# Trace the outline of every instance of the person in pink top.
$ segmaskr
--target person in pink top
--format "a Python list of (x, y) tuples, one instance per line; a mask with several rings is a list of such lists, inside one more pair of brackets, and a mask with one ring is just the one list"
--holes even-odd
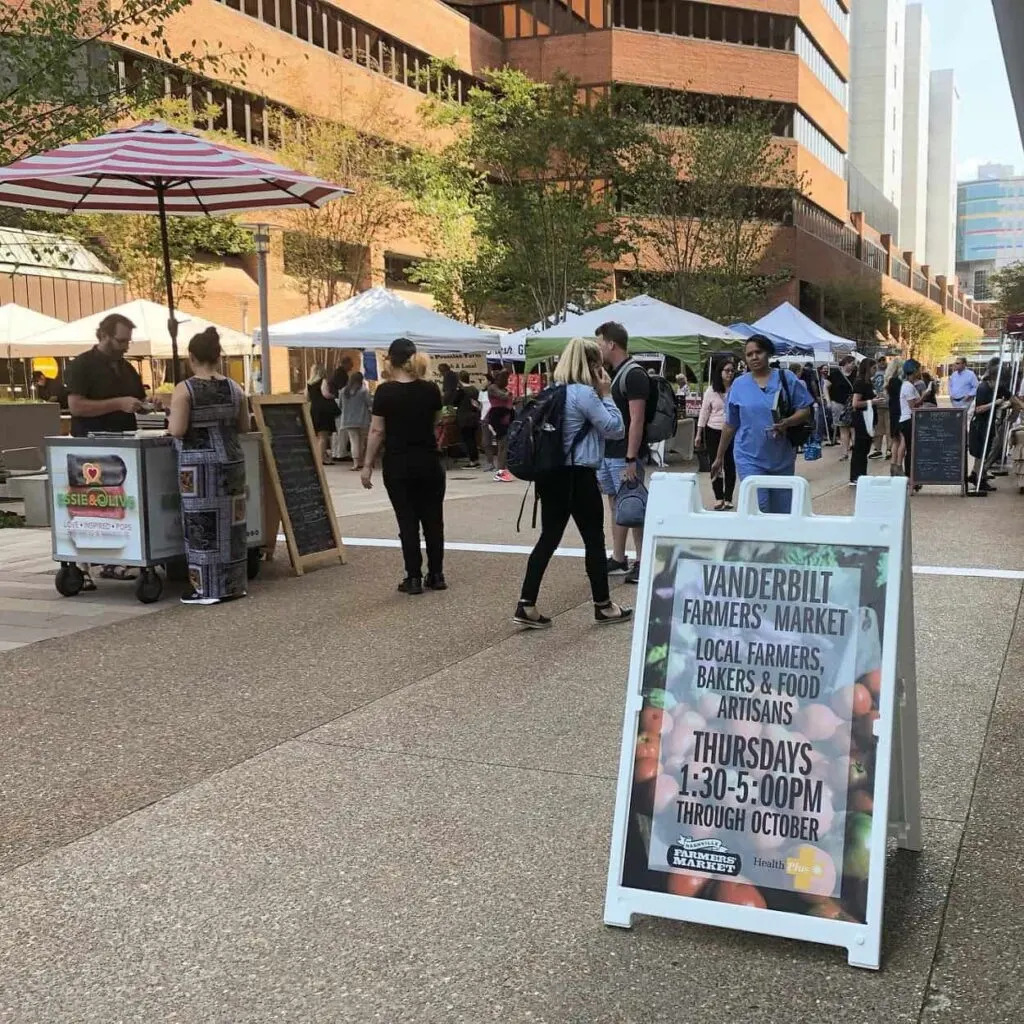
[[(735, 374), (735, 364), (730, 356), (713, 363), (710, 376), (710, 385), (704, 394), (697, 425), (696, 447), (703, 447), (712, 454), (717, 453), (724, 423), (727, 395)], [(736, 477), (736, 467), (730, 446), (724, 461), (722, 474), (711, 479), (716, 501), (715, 510), (731, 510)]]

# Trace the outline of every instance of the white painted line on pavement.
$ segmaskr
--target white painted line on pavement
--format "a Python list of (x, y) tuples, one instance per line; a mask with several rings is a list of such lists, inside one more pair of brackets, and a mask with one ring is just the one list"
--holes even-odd
[[(1024, 571), (1008, 570), (980, 567), (966, 567), (914, 565), (914, 575), (996, 579), (1024, 581)], [(468, 542), (446, 542), (445, 550), (475, 553), (483, 553), (529, 555), (533, 545), (516, 545)], [(346, 546), (397, 549), (401, 547), (398, 539), (378, 538), (352, 538), (344, 537), (343, 542)], [(555, 557), (583, 558), (585, 554), (584, 548), (563, 548), (555, 550)], [(280, 533), (277, 540), (283, 542), (286, 538)]]
[(1013, 580), (1019, 581), (1024, 579), (1024, 571), (1007, 570), (979, 567), (922, 566), (914, 565), (913, 570), (916, 575), (932, 576), (967, 577)]

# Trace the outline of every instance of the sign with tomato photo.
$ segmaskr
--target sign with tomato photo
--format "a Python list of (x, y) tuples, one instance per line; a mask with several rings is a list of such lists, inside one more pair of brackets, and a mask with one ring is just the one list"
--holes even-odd
[[(876, 723), (880, 718), (890, 564), (890, 546), (784, 540), (659, 537), (645, 543), (646, 571), (633, 655), (640, 699), (627, 714), (616, 826), (621, 852), (609, 872), (609, 893), (642, 892), (760, 910), (780, 915), (864, 926), (869, 921), (871, 892), (880, 907), (887, 821), (875, 819), (875, 802), (888, 793), (888, 773), (881, 773)], [(800, 929), (779, 930), (765, 922), (734, 926), (798, 936)], [(702, 914), (666, 914), (721, 924), (710, 909)], [(880, 878), (872, 880), (873, 852), (881, 844)]]
[(881, 656), (881, 611), (884, 607), (886, 553), (879, 549), (837, 549), (791, 543), (768, 546), (729, 541), (713, 554), (695, 552), (684, 540), (658, 544), (644, 667), (644, 699), (636, 741), (629, 844), (636, 846), (623, 884), (715, 900), (858, 921), (864, 921), (875, 743), (871, 733)]

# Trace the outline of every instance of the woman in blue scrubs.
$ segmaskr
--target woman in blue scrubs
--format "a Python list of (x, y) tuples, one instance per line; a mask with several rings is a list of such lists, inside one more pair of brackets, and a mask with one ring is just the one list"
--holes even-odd
[[(796, 451), (785, 432), (810, 418), (813, 400), (804, 383), (788, 370), (770, 368), (768, 359), (775, 354), (772, 342), (763, 336), (754, 335), (746, 342), (745, 359), (749, 372), (735, 379), (729, 392), (724, 425), (717, 456), (711, 470), (713, 478), (722, 472), (726, 453), (732, 443), (737, 474), (740, 479), (756, 475), (792, 476), (795, 470)], [(790, 489), (758, 489), (758, 505), (761, 512), (783, 514), (790, 513), (792, 494)], [(776, 421), (779, 407), (786, 411), (786, 394), (781, 394), (781, 374), (785, 374), (785, 389), (788, 393), (788, 414)]]

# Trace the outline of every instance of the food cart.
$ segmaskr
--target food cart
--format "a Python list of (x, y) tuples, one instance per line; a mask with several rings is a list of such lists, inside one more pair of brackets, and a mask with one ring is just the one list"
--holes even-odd
[[(163, 431), (140, 430), (132, 433), (46, 438), (46, 461), (50, 484), (52, 553), (60, 565), (54, 584), (61, 596), (76, 596), (82, 589), (86, 578), (80, 564), (133, 567), (141, 570), (135, 586), (136, 597), (144, 604), (160, 599), (164, 583), (156, 567), (179, 563), (184, 555), (176, 452), (172, 438)], [(246, 464), (248, 569), (250, 580), (257, 575), (266, 542), (262, 495), (262, 460), (259, 433), (240, 434)]]

